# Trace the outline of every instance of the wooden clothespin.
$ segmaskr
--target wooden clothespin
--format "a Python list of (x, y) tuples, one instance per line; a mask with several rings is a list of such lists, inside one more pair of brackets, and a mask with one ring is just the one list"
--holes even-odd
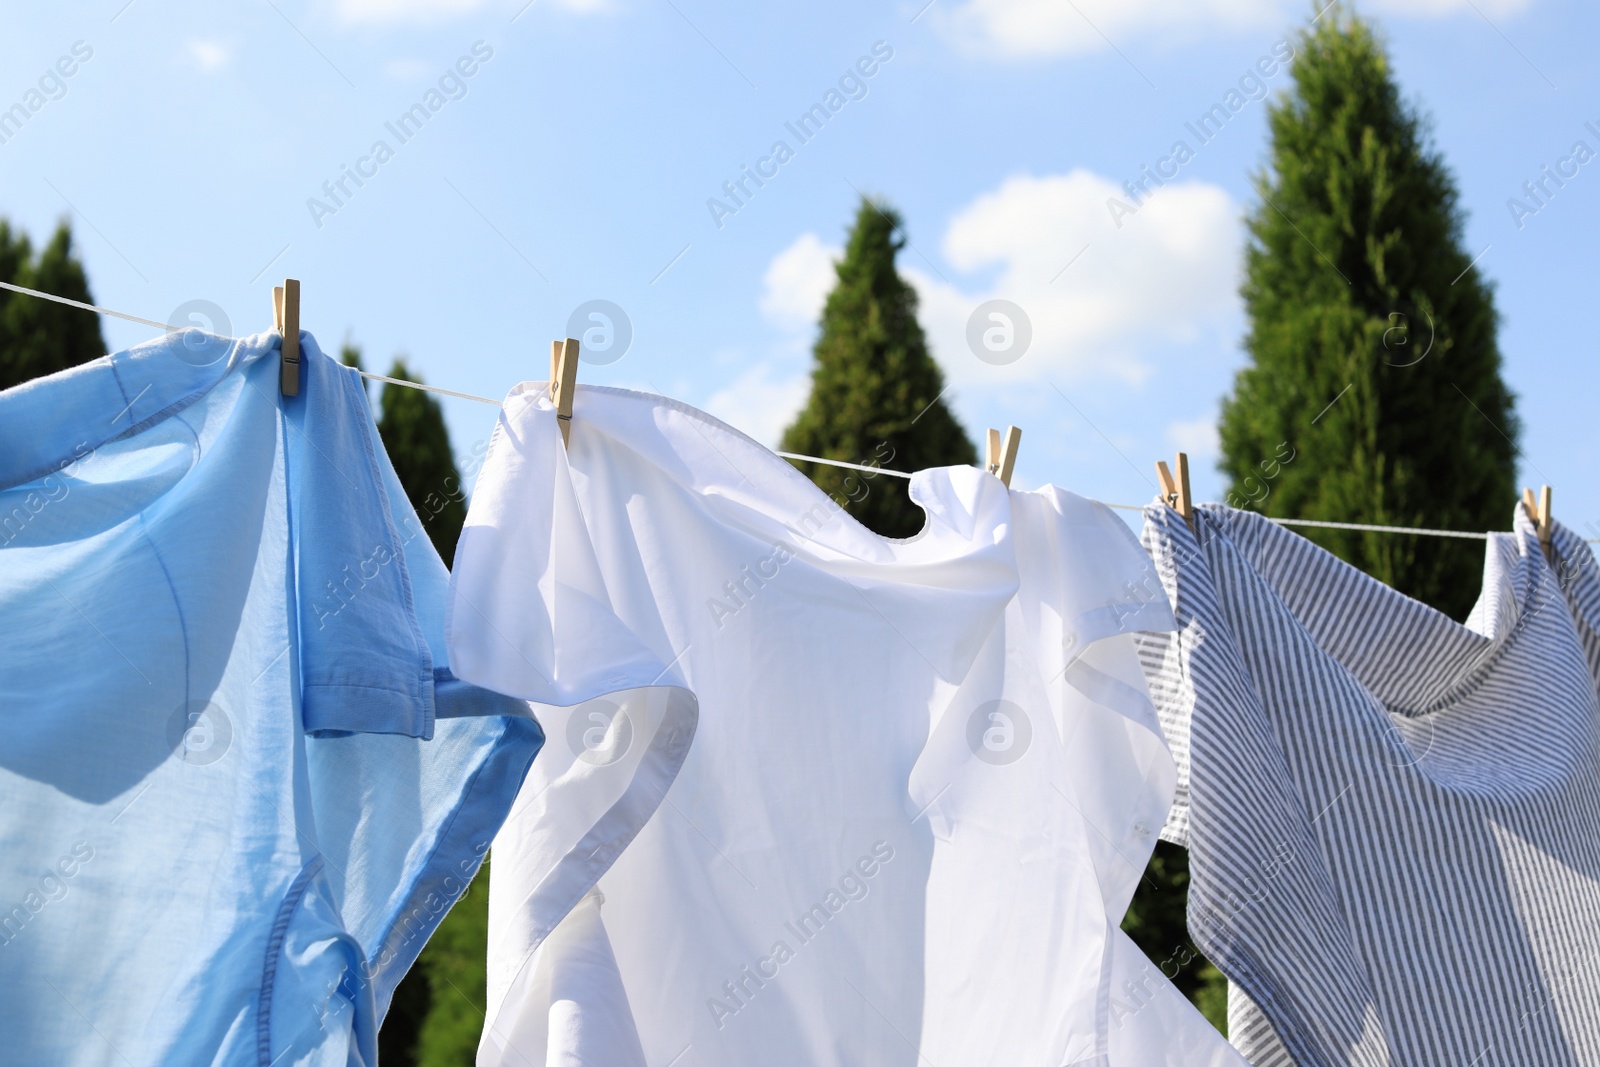
[(1175, 460), (1178, 474), (1176, 480), (1165, 461), (1157, 461), (1156, 466), (1161, 485), (1163, 499), (1178, 512), (1188, 525), (1193, 528), (1193, 507), (1187, 453), (1177, 452)]
[(999, 430), (990, 427), (987, 432), (986, 459), (986, 471), (995, 475), (1009, 488), (1020, 442), (1021, 430), (1015, 426), (1009, 426), (1006, 431), (1003, 442)]
[(553, 340), (551, 354), (550, 391), (552, 402), (557, 406), (557, 415), (564, 445), (569, 443), (577, 371), (580, 353), (580, 343), (577, 339)]
[(297, 396), (300, 391), (301, 356), (298, 339), (300, 324), (300, 281), (287, 278), (282, 286), (274, 287), (273, 298), (275, 327), (282, 335), (280, 363), (280, 392), (286, 396)]
[(1523, 504), (1537, 531), (1541, 546), (1547, 556), (1551, 553), (1552, 523), (1553, 516), (1552, 507), (1552, 488), (1548, 485), (1543, 485), (1537, 503), (1531, 488), (1524, 488)]

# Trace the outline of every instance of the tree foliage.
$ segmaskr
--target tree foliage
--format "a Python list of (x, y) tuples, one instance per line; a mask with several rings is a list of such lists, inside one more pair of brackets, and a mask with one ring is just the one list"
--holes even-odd
[[(484, 1021), (487, 944), (487, 864), (467, 892), (445, 916), (413, 966), (399, 984), (379, 1036), (379, 1059), (387, 1067), (472, 1067)], [(394, 469), (433, 546), (449, 566), (466, 516), (465, 499), (441, 407), (431, 395), (420, 390), (385, 384), (380, 394), (379, 433)], [(399, 358), (387, 376), (408, 381), (422, 380)], [(341, 348), (341, 361), (359, 369), (362, 363), (359, 349), (348, 343)]]
[[(107, 353), (96, 314), (0, 288), (0, 390), (101, 357)], [(86, 303), (93, 303), (83, 266), (74, 254), (70, 229), (64, 221), (58, 227), (47, 244), (35, 254), (29, 239), (0, 218), (0, 280)]]
[[(1513, 501), (1516, 424), (1510, 394), (1501, 379), (1492, 294), (1460, 241), (1463, 223), (1452, 178), (1416, 112), (1402, 103), (1384, 47), (1367, 24), (1336, 6), (1298, 35), (1292, 91), (1269, 105), (1270, 162), (1255, 182), (1261, 198), (1250, 215), (1243, 294), (1249, 316), (1248, 362), (1223, 408), (1221, 469), (1231, 478), (1230, 503), (1288, 517), (1477, 530), (1501, 527)], [(1305, 534), (1369, 573), (1459, 618), (1469, 611), (1481, 582), (1482, 546), (1457, 541), (1309, 528)], [(1123, 926), (1146, 951), (1220, 1028), (1225, 1025), (1225, 981), (1188, 940), (1184, 918), (1189, 866), (1182, 850), (1162, 844), (1156, 852)]]
[[(901, 470), (976, 463), (975, 449), (943, 400), (943, 374), (929, 353), (917, 316), (917, 294), (898, 274), (894, 260), (904, 244), (900, 219), (893, 209), (862, 200), (842, 259), (835, 267), (837, 281), (826, 302), (814, 354), (809, 400), (781, 440), (785, 451)], [(898, 480), (810, 463), (799, 463), (800, 469), (867, 527), (886, 537), (908, 537), (922, 530), (924, 516)]]
[(1188, 854), (1183, 848), (1163, 841), (1158, 843), (1121, 926), (1149, 959), (1218, 1029), (1226, 1035), (1227, 981), (1218, 969), (1202, 956), (1189, 937), (1185, 913), (1189, 878)]
[(489, 867), (487, 859), (476, 877), (440, 923), (410, 971), (398, 985), (379, 1035), (379, 1062), (385, 1067), (473, 1067), (486, 1016), (487, 992), (488, 889)]
[[(432, 396), (421, 390), (385, 384), (380, 396), (381, 415), (378, 426), (383, 444), (406, 492), (433, 544), (447, 566), (452, 565), (455, 546), (466, 517), (465, 497), (440, 405)], [(396, 360), (388, 376), (408, 381), (421, 381), (400, 358)]]
[(431, 988), (431, 1007), (419, 1030), (416, 1060), (418, 1067), (472, 1067), (486, 1019), (487, 993), (488, 890), (489, 870), (487, 861), (462, 898), (458, 900), (434, 934), (419, 961)]
[[(1403, 103), (1384, 47), (1365, 22), (1337, 7), (1298, 37), (1292, 91), (1270, 105), (1271, 161), (1256, 183), (1262, 198), (1251, 213), (1243, 295), (1249, 317), (1248, 364), (1238, 375), (1221, 420), (1222, 468), (1232, 481), (1233, 502), (1287, 517), (1470, 530), (1502, 529), (1514, 500), (1517, 426), (1511, 394), (1502, 380), (1492, 293), (1462, 242), (1463, 220), (1453, 179), (1416, 111)], [(1458, 540), (1307, 528), (1306, 535), (1379, 579), (1460, 619), (1466, 615), (1481, 583), (1482, 545)]]

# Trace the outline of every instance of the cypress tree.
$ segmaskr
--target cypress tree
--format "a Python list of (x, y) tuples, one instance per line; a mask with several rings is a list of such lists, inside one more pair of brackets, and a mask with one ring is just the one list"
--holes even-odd
[(472, 1067), (485, 1021), (487, 998), (486, 976), (489, 866), (487, 860), (472, 883), (439, 924), (414, 965), (398, 985), (379, 1035), (379, 1062), (388, 1067)]
[(351, 341), (347, 340), (341, 344), (339, 358), (341, 363), (358, 371), (364, 371), (361, 349)]
[[(430, 950), (426, 946), (417, 963), (409, 970), (396, 987), (378, 1035), (378, 1062), (385, 1067), (419, 1067), (418, 1046), (420, 1030), (432, 1006), (432, 991), (423, 962)], [(448, 914), (440, 927), (449, 921)]]
[(489, 867), (487, 859), (476, 877), (439, 926), (419, 960), (420, 969), (426, 974), (431, 991), (431, 1007), (419, 1030), (416, 1049), (416, 1063), (421, 1067), (473, 1067), (486, 1018), (487, 991), (488, 887)]
[[(101, 357), (107, 352), (96, 314), (0, 288), (0, 390)], [(73, 253), (70, 227), (63, 221), (46, 246), (35, 256), (28, 238), (0, 219), (0, 280), (87, 303), (93, 303), (83, 266)]]
[(379, 1062), (387, 1067), (473, 1067), (486, 1016), (487, 991), (486, 982), (489, 865), (487, 859), (476, 877), (439, 924), (412, 967), (397, 986), (379, 1035)]
[(1189, 878), (1188, 855), (1183, 848), (1160, 840), (1122, 923), (1122, 928), (1155, 966), (1159, 968), (1217, 1029), (1226, 1035), (1227, 980), (1216, 967), (1203, 957), (1189, 936), (1185, 913)]
[[(1385, 48), (1365, 22), (1337, 7), (1299, 36), (1291, 92), (1270, 105), (1271, 162), (1256, 184), (1263, 197), (1248, 219), (1250, 235), (1242, 293), (1249, 316), (1248, 365), (1239, 373), (1221, 419), (1222, 471), (1232, 479), (1232, 502), (1286, 517), (1479, 531), (1504, 528), (1514, 500), (1517, 426), (1512, 396), (1502, 380), (1491, 286), (1478, 274), (1462, 241), (1463, 218), (1452, 176), (1417, 113), (1402, 103)], [(1460, 619), (1470, 610), (1481, 582), (1483, 546), (1460, 540), (1307, 528), (1305, 535), (1383, 581)]]
[[(837, 281), (826, 302), (815, 347), (809, 401), (782, 438), (783, 450), (906, 471), (927, 467), (977, 463), (973, 446), (943, 400), (943, 373), (929, 354), (916, 314), (917, 294), (896, 272), (895, 257), (904, 244), (897, 212), (863, 199), (842, 260), (835, 267)], [(886, 537), (909, 537), (923, 528), (924, 517), (899, 480), (801, 461), (799, 468), (867, 527)]]
[[(1251, 357), (1222, 408), (1220, 467), (1231, 481), (1228, 503), (1286, 517), (1479, 530), (1501, 528), (1514, 499), (1515, 415), (1500, 370), (1492, 295), (1461, 242), (1463, 222), (1453, 181), (1418, 114), (1402, 104), (1386, 52), (1367, 24), (1336, 7), (1298, 36), (1292, 91), (1269, 105), (1270, 163), (1255, 183), (1262, 198), (1250, 215), (1243, 295), (1251, 323), (1245, 346)], [(1398, 589), (1460, 618), (1469, 611), (1480, 585), (1483, 549), (1463, 541), (1305, 528), (1301, 533)], [(1189, 945), (1181, 917), (1188, 884), (1187, 854), (1160, 845), (1123, 925), (1153, 960), (1166, 960), (1175, 944)], [(1215, 968), (1197, 956), (1175, 981), (1220, 1028), (1224, 1024), (1225, 986)]]
[[(383, 444), (406, 492), (433, 544), (447, 566), (452, 565), (454, 549), (466, 516), (465, 497), (453, 456), (440, 404), (426, 392), (401, 386), (385, 385), (380, 394), (381, 415), (378, 426)], [(397, 359), (388, 377), (420, 382), (401, 358)]]
[[(484, 1010), (463, 999), (458, 990), (476, 988), (479, 1003), (485, 999), (483, 961), (488, 955), (488, 890), (463, 895), (440, 922), (412, 969), (400, 980), (378, 1036), (378, 1062), (406, 1067), (445, 1067), (452, 1064), (473, 1065)], [(410, 502), (440, 557), (450, 566), (467, 512), (443, 411), (428, 393), (402, 386), (384, 386), (379, 394), (378, 434)], [(339, 350), (339, 362), (362, 371), (362, 351), (348, 341)], [(399, 357), (388, 376), (410, 382), (422, 381)]]
[[(475, 880), (471, 889), (451, 908), (396, 991), (379, 1037), (379, 1062), (407, 1067), (472, 1067), (484, 1020), (487, 943), (487, 882)], [(434, 547), (449, 566), (452, 562), (455, 546), (465, 519), (465, 500), (441, 408), (433, 396), (419, 390), (385, 384), (380, 393), (379, 433), (391, 462)], [(362, 365), (360, 349), (347, 342), (341, 349), (340, 361), (359, 370)], [(395, 361), (388, 377), (420, 382), (402, 358)], [(487, 879), (487, 864), (478, 878)]]

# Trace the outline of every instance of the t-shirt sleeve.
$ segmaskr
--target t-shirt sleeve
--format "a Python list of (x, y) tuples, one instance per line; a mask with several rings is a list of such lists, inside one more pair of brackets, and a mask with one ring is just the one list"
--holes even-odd
[[(489, 920), (491, 946), (486, 981), (488, 1031), (507, 1032), (514, 1016), (549, 998), (526, 985), (540, 981), (533, 955), (654, 815), (686, 759), (698, 722), (698, 701), (685, 685), (675, 656), (654, 653), (621, 615), (605, 580), (606, 545), (597, 543), (580, 505), (578, 478), (605, 478), (610, 457), (584, 419), (589, 390), (578, 390), (570, 454), (544, 383), (524, 383), (509, 395), (491, 440), (454, 561), (445, 637), (455, 672), (466, 681), (534, 702), (534, 713), (552, 740), (532, 767), (511, 815), (496, 837)], [(596, 755), (595, 733), (604, 734), (610, 755)], [(558, 944), (545, 957), (566, 953)]]
[(457, 552), (444, 631), (457, 675), (490, 689), (562, 708), (618, 690), (679, 683), (671, 665), (651, 651), (615, 611), (577, 494), (553, 407), (544, 393), (513, 392), (496, 427)]
[(1061, 726), (1074, 806), (1094, 830), (1086, 841), (1109, 913), (1118, 918), (1126, 910), (1172, 800), (1174, 770), (1130, 635), (1138, 630), (1171, 631), (1176, 624), (1150, 560), (1127, 525), (1105, 506), (1051, 486), (1038, 492), (1010, 494), (1019, 587), (1016, 600), (1042, 677), (1049, 680), (1051, 703)]
[(308, 333), (303, 335), (303, 387), (298, 397), (284, 399), (289, 505), (298, 612), (302, 718), (307, 733), (372, 732), (431, 738), (436, 711), (434, 657), (417, 621), (405, 549), (394, 518), (396, 507), (412, 514), (404, 498), (391, 502), (384, 475), (389, 461), (374, 444), (371, 416), (359, 378), (321, 353)]

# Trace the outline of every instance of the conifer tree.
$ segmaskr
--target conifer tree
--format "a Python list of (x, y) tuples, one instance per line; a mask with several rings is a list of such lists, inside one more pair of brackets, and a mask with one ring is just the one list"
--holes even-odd
[[(863, 199), (842, 260), (835, 266), (837, 282), (827, 299), (814, 352), (810, 399), (782, 438), (783, 450), (911, 472), (926, 467), (977, 463), (975, 450), (942, 398), (944, 375), (929, 353), (916, 314), (917, 294), (896, 272), (895, 257), (904, 244), (896, 211)], [(910, 499), (901, 480), (801, 462), (798, 467), (868, 528), (888, 537), (909, 537), (923, 528), (925, 515)]]
[[(432, 543), (447, 566), (452, 565), (455, 546), (466, 517), (464, 492), (451, 450), (447, 429), (438, 402), (426, 392), (401, 386), (385, 385), (380, 395), (381, 417), (378, 425), (381, 438), (399, 478)], [(413, 375), (402, 358), (397, 359), (388, 377), (420, 382), (420, 377)]]
[(437, 927), (416, 962), (397, 987), (379, 1035), (379, 1062), (386, 1067), (473, 1067), (487, 1009), (486, 977), (489, 867), (487, 860), (468, 888)]
[[(487, 956), (487, 863), (467, 892), (447, 913), (415, 963), (397, 987), (378, 1039), (380, 1063), (405, 1067), (472, 1067), (483, 1023), (486, 994), (484, 963)], [(409, 500), (440, 557), (450, 566), (465, 516), (465, 501), (441, 408), (430, 394), (401, 386), (385, 385), (380, 394), (379, 434)], [(340, 361), (359, 370), (362, 365), (360, 349), (347, 342), (341, 349)], [(421, 381), (399, 358), (387, 376), (408, 381)]]
[[(1232, 479), (1232, 502), (1287, 517), (1480, 531), (1505, 528), (1514, 502), (1517, 427), (1511, 394), (1502, 380), (1492, 293), (1462, 242), (1463, 220), (1453, 180), (1422, 119), (1402, 102), (1386, 50), (1366, 22), (1336, 7), (1299, 36), (1292, 91), (1269, 106), (1270, 162), (1256, 184), (1262, 198), (1251, 213), (1243, 295), (1249, 317), (1248, 364), (1239, 374), (1221, 417), (1222, 470)], [(1482, 583), (1483, 547), (1470, 541), (1307, 528), (1300, 532), (1397, 589), (1463, 619)]]
[[(1461, 243), (1462, 220), (1453, 181), (1419, 117), (1402, 103), (1386, 53), (1369, 26), (1336, 6), (1299, 35), (1290, 93), (1269, 105), (1270, 164), (1255, 182), (1262, 199), (1251, 214), (1243, 294), (1251, 324), (1245, 345), (1251, 357), (1223, 408), (1221, 468), (1232, 480), (1229, 503), (1287, 517), (1476, 530), (1503, 528), (1513, 502), (1516, 425), (1510, 394), (1501, 380), (1493, 297)], [(1397, 588), (1460, 618), (1469, 610), (1481, 583), (1483, 548), (1469, 542), (1304, 528), (1298, 531)], [(1123, 925), (1158, 964), (1187, 942), (1182, 916), (1188, 881), (1187, 854), (1161, 845)], [(1215, 1023), (1222, 1026), (1225, 986), (1215, 968), (1196, 956), (1176, 981)]]
[(431, 989), (431, 1008), (419, 1029), (415, 1061), (421, 1067), (473, 1067), (485, 1022), (487, 1006), (487, 961), (489, 865), (487, 859), (461, 899), (457, 901), (425, 947), (419, 966), (426, 975)]
[(1121, 925), (1155, 967), (1159, 968), (1220, 1032), (1226, 1034), (1227, 981), (1220, 971), (1200, 954), (1189, 935), (1185, 913), (1189, 880), (1188, 854), (1182, 847), (1160, 840)]
[(339, 358), (341, 363), (358, 371), (364, 371), (361, 349), (351, 341), (347, 340), (341, 344)]
[[(420, 1032), (432, 1005), (432, 991), (423, 959), (419, 959), (397, 984), (378, 1034), (378, 1062), (385, 1067), (419, 1067), (418, 1046)], [(429, 949), (425, 946), (421, 957), (427, 957)], [(441, 926), (449, 921), (448, 913)]]
[[(104, 356), (107, 350), (96, 314), (0, 288), (0, 390)], [(36, 256), (27, 237), (0, 220), (0, 280), (86, 303), (93, 303), (83, 266), (73, 253), (70, 227), (63, 221), (46, 245)]]

